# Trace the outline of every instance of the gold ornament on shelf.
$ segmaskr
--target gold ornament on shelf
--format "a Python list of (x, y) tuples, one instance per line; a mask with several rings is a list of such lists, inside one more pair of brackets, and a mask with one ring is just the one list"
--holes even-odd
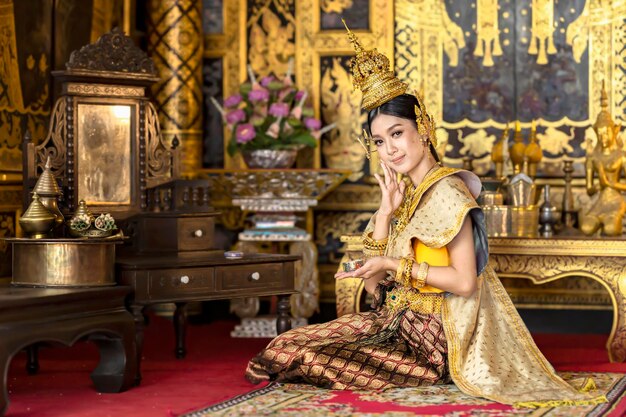
[(527, 174), (532, 178), (535, 178), (537, 171), (537, 167), (543, 156), (542, 150), (537, 140), (536, 133), (536, 125), (534, 119), (532, 122), (530, 135), (529, 142), (525, 150), (524, 156), (528, 163), (528, 170)]
[[(580, 226), (584, 234), (591, 235), (600, 230), (607, 236), (618, 236), (622, 234), (622, 222), (626, 209), (626, 202), (620, 193), (626, 190), (626, 184), (620, 183), (620, 174), (624, 168), (623, 152), (618, 142), (618, 135), (622, 126), (614, 122), (608, 109), (608, 96), (603, 82), (601, 97), (601, 109), (593, 126), (598, 139), (596, 147), (588, 156), (585, 164), (587, 193), (591, 196), (599, 193), (599, 197), (587, 212), (583, 214)], [(597, 184), (594, 183), (594, 176), (598, 176), (599, 180)]]
[(51, 163), (50, 158), (48, 156), (44, 169), (37, 182), (33, 190), (39, 197), (41, 204), (51, 213), (55, 216), (56, 227), (64, 223), (64, 217), (58, 207), (58, 197), (62, 195), (61, 191), (54, 176), (51, 171)]
[(505, 157), (504, 149), (508, 146), (509, 130), (509, 125), (508, 122), (505, 128), (499, 141), (494, 144), (492, 148), (491, 157), (492, 160), (495, 164), (495, 178), (502, 178), (504, 169)]
[(33, 193), (32, 201), (28, 208), (19, 221), (21, 227), (31, 238), (38, 239), (49, 237), (49, 234), (55, 222), (56, 218), (41, 202), (37, 193)]
[(524, 163), (526, 147), (522, 134), (521, 129), (520, 122), (516, 120), (515, 125), (515, 129), (513, 139), (513, 143), (509, 150), (510, 157), (512, 161), (514, 168), (514, 174), (522, 173), (522, 168)]

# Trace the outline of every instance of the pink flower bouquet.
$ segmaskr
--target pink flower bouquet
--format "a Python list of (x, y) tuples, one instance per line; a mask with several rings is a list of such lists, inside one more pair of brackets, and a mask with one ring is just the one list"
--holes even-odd
[(321, 122), (314, 117), (313, 109), (305, 105), (307, 92), (295, 89), (289, 73), (282, 79), (278, 79), (273, 76), (267, 76), (258, 81), (254, 77), (253, 73), (249, 71), (251, 82), (244, 83), (240, 88), (240, 92), (225, 98), (223, 108), (216, 101), (212, 101), (222, 115), (223, 122), (231, 132), (231, 136), (227, 149), (228, 153), (232, 156), (239, 151), (263, 149), (283, 149), (298, 148), (303, 146), (316, 147), (320, 136)]

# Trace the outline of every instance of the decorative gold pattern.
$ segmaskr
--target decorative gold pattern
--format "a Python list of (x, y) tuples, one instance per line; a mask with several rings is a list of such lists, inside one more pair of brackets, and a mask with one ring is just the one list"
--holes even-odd
[[(50, 76), (49, 53), (42, 50), (39, 56), (30, 55), (27, 61), (31, 64), (20, 68), (18, 45), (15, 28), (14, 0), (0, 0), (0, 48), (2, 52), (2, 68), (0, 72), (0, 79), (3, 87), (0, 93), (0, 172), (21, 173), (22, 163), (22, 156), (21, 145), (25, 134), (24, 125), (36, 143), (44, 139), (50, 108), (49, 88), (47, 84), (28, 83), (30, 102), (24, 102), (25, 97), (22, 90), (22, 83), (24, 79), (46, 79)], [(42, 45), (43, 50), (47, 48)]]
[(320, 0), (320, 9), (325, 13), (336, 13), (340, 14), (346, 9), (351, 8), (353, 4), (353, 0)]
[(502, 277), (515, 278), (527, 278), (538, 284), (570, 276), (583, 276), (591, 278), (602, 284), (610, 295), (614, 310), (614, 319), (611, 333), (607, 342), (610, 360), (616, 362), (626, 362), (626, 256), (626, 239), (575, 239), (545, 238), (531, 239), (497, 238), (490, 240), (490, 262), (496, 272)]
[(198, 176), (209, 179), (212, 193), (230, 198), (255, 198), (274, 199), (278, 198), (289, 199), (321, 199), (345, 179), (348, 173), (336, 170), (301, 170), (297, 169), (271, 170), (267, 169), (239, 171), (234, 171), (217, 169), (199, 170)]
[[(250, 35), (247, 46), (248, 54), (247, 62), (241, 63), (244, 67), (248, 62), (257, 76), (262, 77), (270, 74), (281, 75), (288, 72), (289, 59), (295, 55), (295, 16), (289, 11), (293, 6), (294, 0), (253, 0), (249, 6), (253, 11), (246, 24), (250, 29)], [(272, 9), (272, 4), (280, 14), (280, 18)]]
[(160, 81), (154, 85), (153, 90), (160, 118), (162, 133), (168, 144), (176, 136), (182, 145), (181, 163), (183, 172), (191, 172), (201, 167), (202, 133), (202, 58), (203, 54), (201, 1), (191, 0), (173, 0), (163, 1), (151, 0), (152, 7), (149, 6), (151, 23), (148, 35), (149, 50), (160, 76)]
[(69, 94), (89, 96), (100, 96), (143, 97), (145, 93), (145, 88), (141, 87), (134, 87), (116, 86), (100, 84), (88, 84), (70, 83), (67, 87), (67, 93)]
[[(479, 129), (495, 128), (503, 130), (506, 124), (489, 119), (480, 123), (465, 119), (453, 123), (441, 119), (443, 112), (443, 66), (442, 49), (448, 56), (450, 66), (456, 66), (458, 59), (458, 51), (466, 46), (461, 28), (455, 25), (448, 15), (442, 0), (429, 0), (417, 2), (410, 0), (396, 0), (395, 5), (395, 42), (396, 72), (399, 78), (408, 82), (411, 89), (419, 90), (423, 84), (426, 102), (438, 125), (448, 130), (463, 129), (466, 137)], [(579, 61), (588, 48), (589, 86), (588, 120), (573, 121), (566, 117), (555, 121), (538, 119), (537, 124), (549, 130), (540, 139), (543, 150), (557, 148), (556, 157), (549, 156), (547, 163), (558, 165), (564, 157), (564, 153), (573, 151), (569, 143), (574, 137), (563, 132), (563, 128), (582, 127), (590, 126), (598, 113), (602, 80), (606, 79), (609, 86), (611, 109), (617, 120), (626, 121), (626, 100), (621, 99), (626, 93), (626, 79), (623, 75), (623, 64), (626, 51), (616, 39), (624, 39), (626, 24), (622, 18), (626, 12), (626, 3), (621, 0), (605, 2), (598, 0), (588, 0), (579, 18), (566, 28), (566, 42), (572, 46), (575, 60)], [(533, 19), (550, 22), (547, 26), (539, 25), (545, 29), (544, 33), (540, 31), (546, 53), (551, 49), (547, 43), (553, 36), (553, 0), (535, 0), (540, 9), (532, 8)], [(489, 5), (498, 3), (492, 0), (485, 0), (477, 3), (486, 25), (497, 26), (498, 20), (497, 9)], [(461, 160), (446, 158), (446, 163), (461, 164)], [(525, 129), (530, 128), (531, 122), (525, 122), (520, 125)], [(445, 135), (445, 130), (439, 129), (441, 141)], [(582, 163), (585, 158), (576, 158), (575, 163)], [(486, 16), (496, 17), (490, 21)], [(591, 131), (592, 141), (596, 138)], [(553, 174), (562, 175), (559, 170)], [(477, 30), (481, 26), (477, 20)]]
[[(494, 65), (493, 56), (502, 56), (502, 50), (499, 37), (500, 33), (498, 21), (498, 0), (478, 0), (476, 4), (477, 12), (476, 33), (477, 31), (477, 43), (474, 51), (474, 55), (483, 57), (483, 66), (490, 67)], [(533, 22), (535, 16), (533, 12)]]
[[(448, 56), (451, 66), (457, 66), (459, 50), (465, 47), (465, 41), (461, 28), (452, 21), (447, 12), (443, 0), (430, 0), (419, 2), (408, 0), (397, 0), (396, 5), (395, 21), (396, 31), (395, 59), (397, 63), (396, 68), (396, 73), (399, 78), (408, 82), (410, 91), (421, 91), (427, 106), (439, 125), (443, 115), (443, 51)], [(428, 18), (416, 20), (416, 16), (423, 16)]]
[(341, 64), (340, 58), (333, 58), (332, 66), (326, 69), (322, 75), (320, 90), (321, 99), (320, 108), (323, 119), (326, 123), (335, 123), (337, 127), (326, 134), (322, 143), (322, 152), (327, 166), (334, 169), (343, 169), (353, 171), (348, 180), (356, 181), (364, 175), (362, 171), (365, 158), (365, 154), (355, 141), (354, 136), (360, 132), (362, 124), (366, 122), (366, 115), (361, 113), (361, 102), (362, 96), (360, 91), (352, 91), (351, 75)]
[(395, 288), (386, 294), (386, 307), (392, 312), (396, 312), (405, 309), (409, 309), (414, 312), (422, 314), (440, 314), (444, 297), (443, 293), (439, 294), (429, 293), (423, 293), (404, 288)]
[(553, 34), (554, 30), (554, 0), (532, 0), (532, 16), (531, 37), (529, 45), (528, 53), (532, 55), (537, 55), (537, 64), (544, 65), (548, 63), (547, 54), (556, 54), (557, 50), (554, 44)]
[[(322, 31), (320, 23), (320, 0), (305, 0), (295, 2), (298, 24), (296, 28), (296, 59), (295, 72), (298, 85), (310, 87), (310, 95), (315, 109), (320, 109), (320, 77), (320, 57), (331, 55), (351, 55), (353, 51), (344, 31)], [(363, 46), (370, 49), (374, 47), (389, 58), (393, 57), (393, 12), (394, 2), (390, 0), (381, 0), (370, 3), (369, 12), (370, 31), (356, 31)], [(315, 168), (321, 165), (320, 154), (316, 152), (313, 163)], [(360, 124), (357, 130), (352, 131), (348, 137), (352, 138), (362, 132)], [(360, 147), (355, 141), (352, 146)], [(392, 61), (389, 66), (394, 66)]]
[(580, 63), (584, 51), (587, 50), (590, 32), (589, 27), (589, 10), (591, 1), (586, 1), (583, 10), (576, 20), (569, 24), (566, 31), (566, 43), (572, 47), (574, 61)]
[(372, 212), (376, 210), (380, 203), (380, 187), (377, 185), (354, 184), (344, 183), (322, 200), (318, 206), (318, 210), (367, 210)]

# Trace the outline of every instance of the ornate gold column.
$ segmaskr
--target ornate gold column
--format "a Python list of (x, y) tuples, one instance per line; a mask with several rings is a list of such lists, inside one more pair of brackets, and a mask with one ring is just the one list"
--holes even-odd
[(201, 167), (202, 139), (202, 69), (203, 43), (202, 20), (202, 0), (149, 0), (148, 5), (149, 24), (148, 31), (148, 52), (155, 63), (161, 80), (154, 85), (153, 92), (159, 114), (161, 128), (163, 136), (169, 143), (176, 135), (182, 146), (181, 159), (181, 170), (183, 174), (189, 174)]

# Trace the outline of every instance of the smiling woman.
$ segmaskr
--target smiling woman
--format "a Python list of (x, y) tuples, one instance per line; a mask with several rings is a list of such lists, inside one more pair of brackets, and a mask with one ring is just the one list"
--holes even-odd
[[(607, 399), (580, 392), (557, 376), (535, 344), (492, 268), (488, 264), (488, 245), (483, 213), (475, 200), (481, 189), (480, 179), (471, 172), (443, 167), (435, 160), (435, 124), (420, 98), (406, 94), (407, 85), (399, 81), (388, 68), (388, 59), (375, 51), (365, 51), (353, 34), (348, 32), (357, 52), (353, 65), (355, 85), (363, 91), (363, 105), (369, 112), (368, 122), (373, 142), (379, 152), (384, 177), (376, 176), (381, 190), (380, 206), (363, 233), (365, 263), (356, 270), (336, 273), (336, 279), (362, 277), (367, 291), (373, 294), (376, 301), (375, 311), (345, 315), (331, 322), (294, 329), (279, 336), (249, 363), (246, 375), (253, 383), (268, 380), (311, 383), (325, 388), (358, 390), (454, 383), (467, 394), (524, 407), (595, 404)], [(399, 173), (409, 178), (408, 183), (401, 179)]]

